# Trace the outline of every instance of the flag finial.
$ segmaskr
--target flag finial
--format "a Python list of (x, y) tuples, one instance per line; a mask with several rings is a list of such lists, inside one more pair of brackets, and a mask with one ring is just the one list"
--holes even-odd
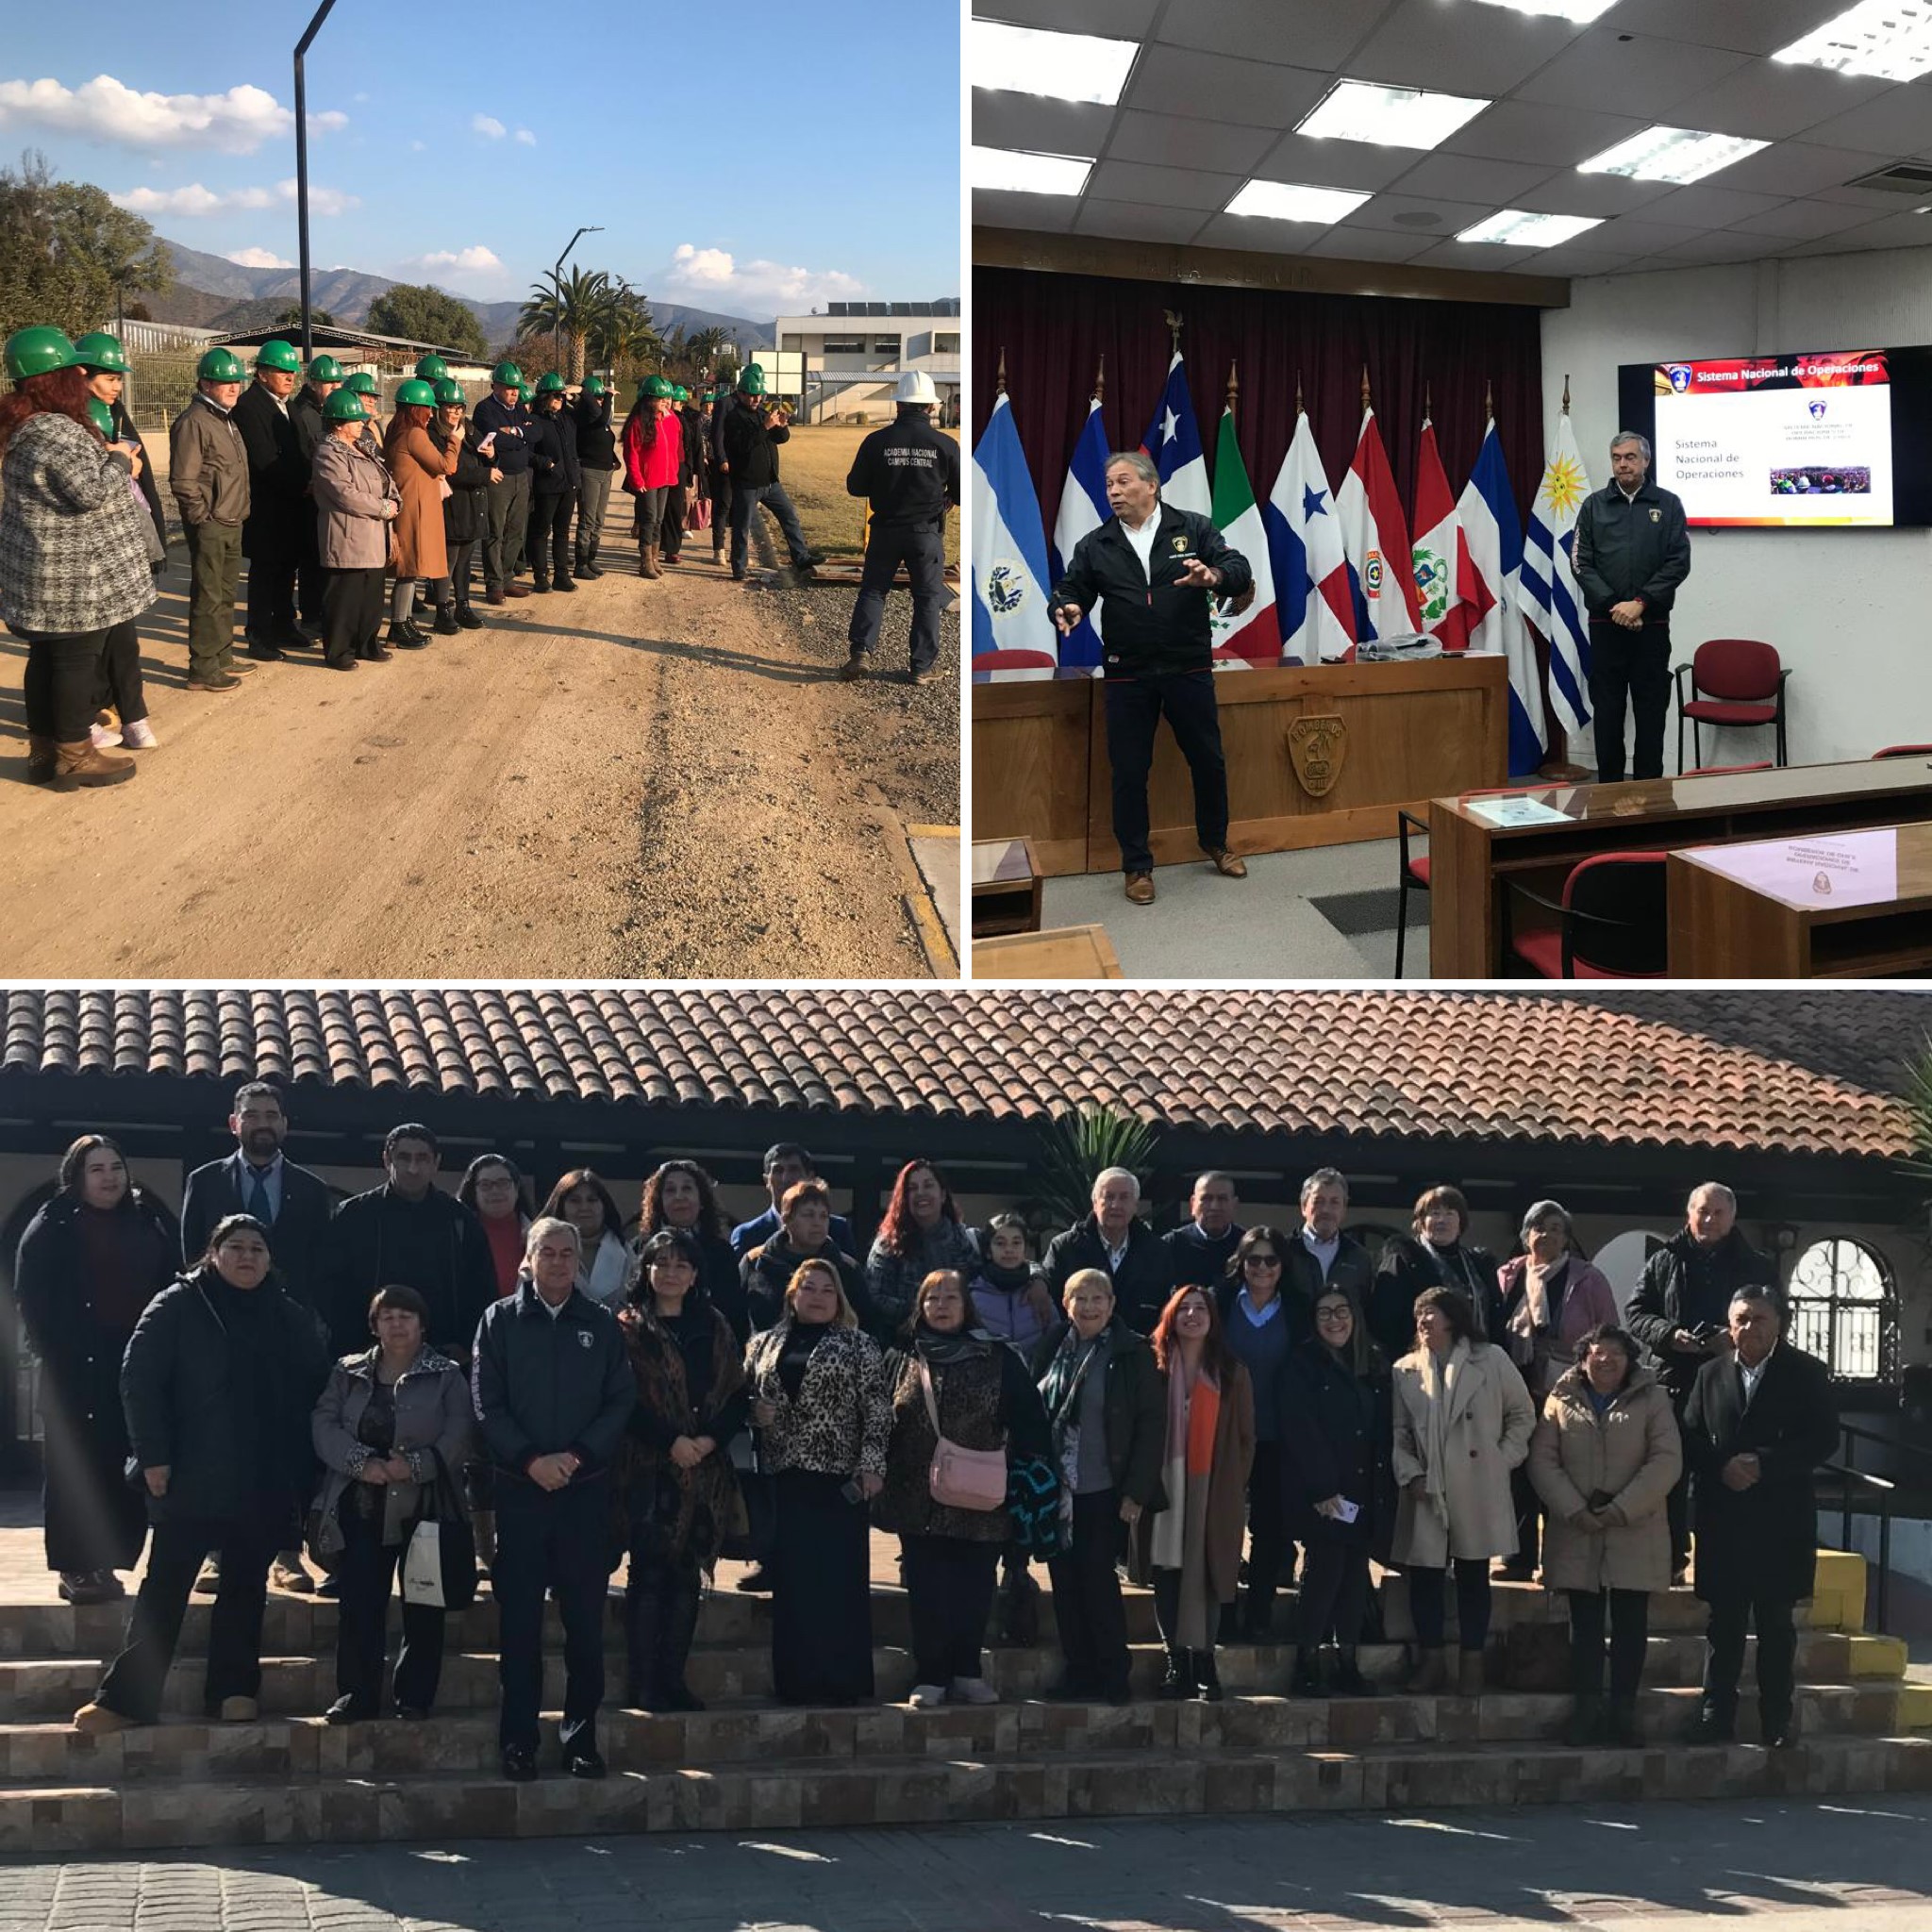
[(1297, 417), (1305, 413), (1304, 405), (1303, 377), (1302, 372), (1298, 369), (1297, 374), (1295, 397)]
[(1425, 378), (1424, 398), (1424, 419), (1425, 423), (1432, 421), (1432, 383)]
[(1362, 370), (1360, 391), (1362, 408), (1366, 412), (1371, 407), (1371, 389), (1368, 367), (1365, 361)]
[(1566, 415), (1571, 411), (1570, 375), (1565, 372), (1561, 408), (1562, 413)]
[(1183, 320), (1181, 313), (1172, 309), (1164, 310), (1165, 321), (1171, 334), (1172, 353), (1176, 357), (1180, 354), (1179, 341)]
[(1486, 417), (1491, 421), (1494, 417), (1492, 385), (1490, 380), (1486, 379), (1485, 399)]
[(1003, 346), (999, 354), (996, 379), (996, 396), (1005, 396), (1008, 392), (1006, 362), (1005, 352)]
[(1238, 368), (1237, 362), (1231, 358), (1230, 366), (1230, 373), (1226, 388), (1226, 407), (1231, 411), (1236, 409), (1239, 391)]
[(1103, 350), (1099, 355), (1093, 389), (1093, 395), (1096, 400), (1104, 400), (1105, 381), (1105, 354)]

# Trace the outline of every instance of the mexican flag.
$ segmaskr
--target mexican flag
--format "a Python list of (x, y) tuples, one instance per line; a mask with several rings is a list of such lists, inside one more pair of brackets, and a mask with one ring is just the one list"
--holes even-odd
[(1232, 409), (1225, 409), (1221, 420), (1212, 486), (1212, 522), (1228, 544), (1244, 558), (1254, 573), (1255, 588), (1252, 601), (1241, 614), (1217, 603), (1212, 620), (1213, 652), (1218, 666), (1274, 665), (1281, 660), (1281, 645), (1267, 539), (1261, 516), (1239, 447)]

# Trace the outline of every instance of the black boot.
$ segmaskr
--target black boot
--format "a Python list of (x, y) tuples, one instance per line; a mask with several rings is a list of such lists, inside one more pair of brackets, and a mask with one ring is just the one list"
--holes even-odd
[(1297, 1697), (1320, 1699), (1331, 1694), (1322, 1676), (1318, 1653), (1312, 1649), (1297, 1647), (1289, 1694)]
[(634, 1575), (627, 1584), (625, 1598), (626, 1651), (625, 1703), (629, 1708), (657, 1711), (665, 1708), (658, 1662), (662, 1653), (667, 1607), (665, 1578), (661, 1571), (648, 1571), (641, 1578)]
[(1201, 1702), (1217, 1703), (1223, 1700), (1224, 1692), (1219, 1679), (1214, 1650), (1210, 1649), (1190, 1652), (1195, 1690)]
[(400, 648), (412, 650), (424, 648), (428, 643), (428, 637), (410, 622), (407, 621), (399, 624), (392, 621), (389, 627), (387, 641)]
[(695, 1571), (675, 1575), (666, 1593), (663, 1615), (658, 1633), (658, 1708), (670, 1711), (701, 1711), (706, 1705), (691, 1691), (686, 1682), (686, 1670), (701, 1607), (703, 1589), (701, 1576)]
[(1191, 1696), (1195, 1689), (1191, 1664), (1192, 1653), (1170, 1642), (1166, 1647), (1166, 1668), (1163, 1679), (1157, 1691), (1158, 1697), (1165, 1700), (1178, 1701)]
[(455, 621), (460, 629), (475, 629), (483, 627), (483, 621), (477, 616), (465, 596), (458, 599), (455, 607)]
[(448, 636), (458, 635), (460, 627), (456, 606), (453, 602), (438, 608), (434, 626), (435, 634)]

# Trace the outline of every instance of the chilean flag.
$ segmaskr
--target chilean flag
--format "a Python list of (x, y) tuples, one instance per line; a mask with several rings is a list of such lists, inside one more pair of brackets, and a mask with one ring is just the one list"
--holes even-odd
[(1524, 553), (1523, 530), (1494, 420), (1491, 421), (1470, 481), (1458, 505), (1462, 564), (1457, 573), (1470, 618), (1468, 650), (1505, 655), (1509, 669), (1508, 770), (1512, 778), (1535, 774), (1547, 751), (1548, 738), (1534, 647), (1518, 603)]
[(1412, 571), (1411, 545), (1407, 524), (1373, 408), (1365, 410), (1354, 458), (1336, 499), (1356, 599), (1357, 637), (1359, 641), (1422, 631), (1421, 613)]
[[(1100, 398), (1091, 398), (1087, 418), (1071, 459), (1049, 548), (1052, 584), (1063, 577), (1079, 541), (1112, 517), (1106, 491), (1106, 470), (1109, 452)], [(1098, 675), (1101, 657), (1101, 615), (1097, 608), (1084, 615), (1072, 631), (1058, 640), (1058, 660), (1062, 668), (1091, 668)]]
[(1202, 442), (1186, 379), (1184, 358), (1176, 352), (1172, 358), (1167, 380), (1158, 405), (1141, 447), (1157, 463), (1163, 501), (1177, 509), (1191, 511), (1212, 518), (1212, 502)]
[(1340, 524), (1306, 411), (1300, 411), (1292, 440), (1262, 512), (1282, 638), (1282, 661), (1312, 665), (1343, 658), (1357, 641), (1355, 602)]

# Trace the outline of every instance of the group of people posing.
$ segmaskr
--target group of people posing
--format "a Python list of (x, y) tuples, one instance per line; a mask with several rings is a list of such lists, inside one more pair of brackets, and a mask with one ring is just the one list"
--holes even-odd
[(1357, 1647), (1383, 1634), (1373, 1565), (1403, 1572), (1415, 1639), (1410, 1690), (1481, 1694), (1494, 1563), (1530, 1564), (1570, 1600), (1576, 1742), (1635, 1741), (1649, 1594), (1672, 1583), (1693, 1481), (1697, 1591), (1711, 1612), (1700, 1737), (1733, 1734), (1746, 1628), (1755, 1618), (1764, 1739), (1793, 1740), (1793, 1603), (1811, 1590), (1814, 1469), (1838, 1440), (1828, 1375), (1787, 1340), (1773, 1268), (1738, 1233), (1728, 1190), (1700, 1187), (1680, 1234), (1653, 1256), (1624, 1313), (1555, 1201), (1523, 1216), (1520, 1252), (1501, 1265), (1468, 1241), (1469, 1207), (1455, 1187), (1432, 1187), (1377, 1260), (1345, 1233), (1347, 1181), (1324, 1168), (1302, 1184), (1299, 1226), (1241, 1225), (1229, 1176), (1200, 1175), (1183, 1225), (1157, 1236), (1125, 1169), (1097, 1176), (1091, 1213), (1032, 1258), (1028, 1224), (1007, 1212), (972, 1230), (932, 1162), (904, 1164), (865, 1256), (796, 1142), (766, 1153), (767, 1211), (728, 1230), (709, 1174), (691, 1159), (665, 1160), (645, 1182), (632, 1230), (597, 1174), (566, 1173), (534, 1216), (514, 1163), (486, 1153), (443, 1194), (435, 1134), (411, 1124), (387, 1137), (384, 1185), (343, 1201), (282, 1153), (288, 1120), (276, 1090), (252, 1081), (235, 1095), (235, 1154), (190, 1175), (177, 1233), (107, 1136), (83, 1136), (22, 1241), (15, 1286), (42, 1374), (48, 1561), (73, 1602), (114, 1598), (152, 1528), (125, 1648), (75, 1722), (90, 1733), (155, 1721), (196, 1573), (215, 1554), (205, 1707), (226, 1722), (257, 1715), (266, 1587), (310, 1589), (300, 1531), (341, 1602), (333, 1724), (373, 1720), (383, 1707), (389, 1595), (404, 1570), (403, 1641), (389, 1695), (405, 1722), (434, 1707), (446, 1611), (466, 1602), (480, 1560), (498, 1606), (505, 1774), (536, 1776), (544, 1594), (557, 1601), (564, 1638), (563, 1766), (596, 1777), (606, 1587), (625, 1562), (626, 1703), (655, 1711), (702, 1708), (686, 1674), (707, 1579), (723, 1555), (754, 1561), (739, 1588), (770, 1591), (774, 1690), (793, 1705), (850, 1705), (873, 1698), (872, 1529), (898, 1536), (919, 1706), (995, 1701), (982, 1663), (1004, 1557), (1009, 1617), (1033, 1598), (1029, 1561), (1046, 1561), (1064, 1670), (1049, 1696), (1127, 1702), (1132, 1679), (1120, 1572), (1151, 1588), (1166, 1660), (1158, 1695), (1220, 1699), (1219, 1645), (1273, 1637), (1278, 1590), (1298, 1574), (1293, 1694), (1370, 1695)]

